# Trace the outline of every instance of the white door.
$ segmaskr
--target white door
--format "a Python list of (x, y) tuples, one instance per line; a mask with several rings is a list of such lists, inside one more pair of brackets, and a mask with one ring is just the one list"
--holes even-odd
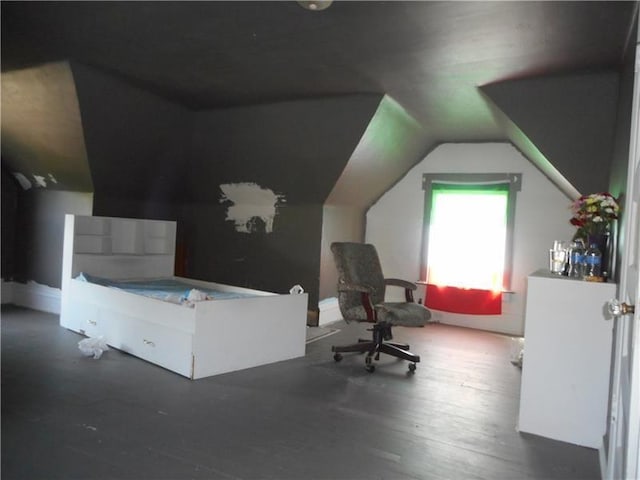
[(618, 300), (630, 306), (635, 306), (635, 314), (632, 309), (623, 309), (615, 319), (613, 365), (611, 383), (609, 421), (607, 431), (608, 444), (604, 453), (605, 479), (637, 479), (640, 474), (639, 460), (640, 454), (640, 289), (640, 112), (640, 48), (636, 48), (636, 57), (634, 92), (632, 115), (629, 172), (626, 195), (623, 204), (624, 245), (622, 254)]

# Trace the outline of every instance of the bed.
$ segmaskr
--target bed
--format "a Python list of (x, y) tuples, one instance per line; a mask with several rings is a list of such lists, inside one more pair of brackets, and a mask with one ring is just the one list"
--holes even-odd
[[(196, 379), (303, 356), (305, 349), (307, 294), (281, 294), (174, 276), (176, 222), (169, 221), (66, 215), (65, 221), (60, 325), (88, 337), (102, 337), (108, 345), (192, 379)], [(169, 285), (174, 290), (160, 290)]]

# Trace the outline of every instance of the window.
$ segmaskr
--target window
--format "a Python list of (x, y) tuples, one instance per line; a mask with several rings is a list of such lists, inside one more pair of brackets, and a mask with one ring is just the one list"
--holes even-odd
[[(510, 288), (511, 272), (512, 238), (516, 191), (520, 190), (521, 174), (424, 174), (423, 187), (425, 191), (425, 213), (421, 275), (428, 285), (427, 300), (436, 294), (443, 295), (442, 287), (468, 291), (501, 292)], [(477, 313), (472, 305), (461, 313)], [(452, 303), (463, 303), (458, 296)], [(452, 296), (451, 290), (446, 295)], [(435, 287), (440, 287), (437, 293)]]

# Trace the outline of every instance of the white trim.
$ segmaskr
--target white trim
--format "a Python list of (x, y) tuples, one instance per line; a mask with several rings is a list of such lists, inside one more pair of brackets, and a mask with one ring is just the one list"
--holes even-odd
[(61, 296), (61, 289), (39, 284), (33, 281), (30, 281), (25, 284), (23, 283), (11, 282), (11, 291), (12, 289), (11, 303), (16, 305), (56, 314), (60, 314)]
[(323, 326), (334, 322), (343, 318), (339, 308), (338, 299), (335, 297), (330, 297), (319, 302), (319, 313), (318, 326)]

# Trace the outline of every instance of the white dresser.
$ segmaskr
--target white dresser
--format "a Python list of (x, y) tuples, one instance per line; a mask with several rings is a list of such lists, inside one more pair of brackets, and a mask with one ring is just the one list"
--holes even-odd
[(522, 431), (591, 448), (601, 448), (606, 427), (613, 321), (605, 319), (606, 302), (616, 297), (616, 285), (612, 283), (594, 283), (552, 275), (546, 270), (540, 270), (528, 276), (525, 323), (525, 341), (518, 429)]

